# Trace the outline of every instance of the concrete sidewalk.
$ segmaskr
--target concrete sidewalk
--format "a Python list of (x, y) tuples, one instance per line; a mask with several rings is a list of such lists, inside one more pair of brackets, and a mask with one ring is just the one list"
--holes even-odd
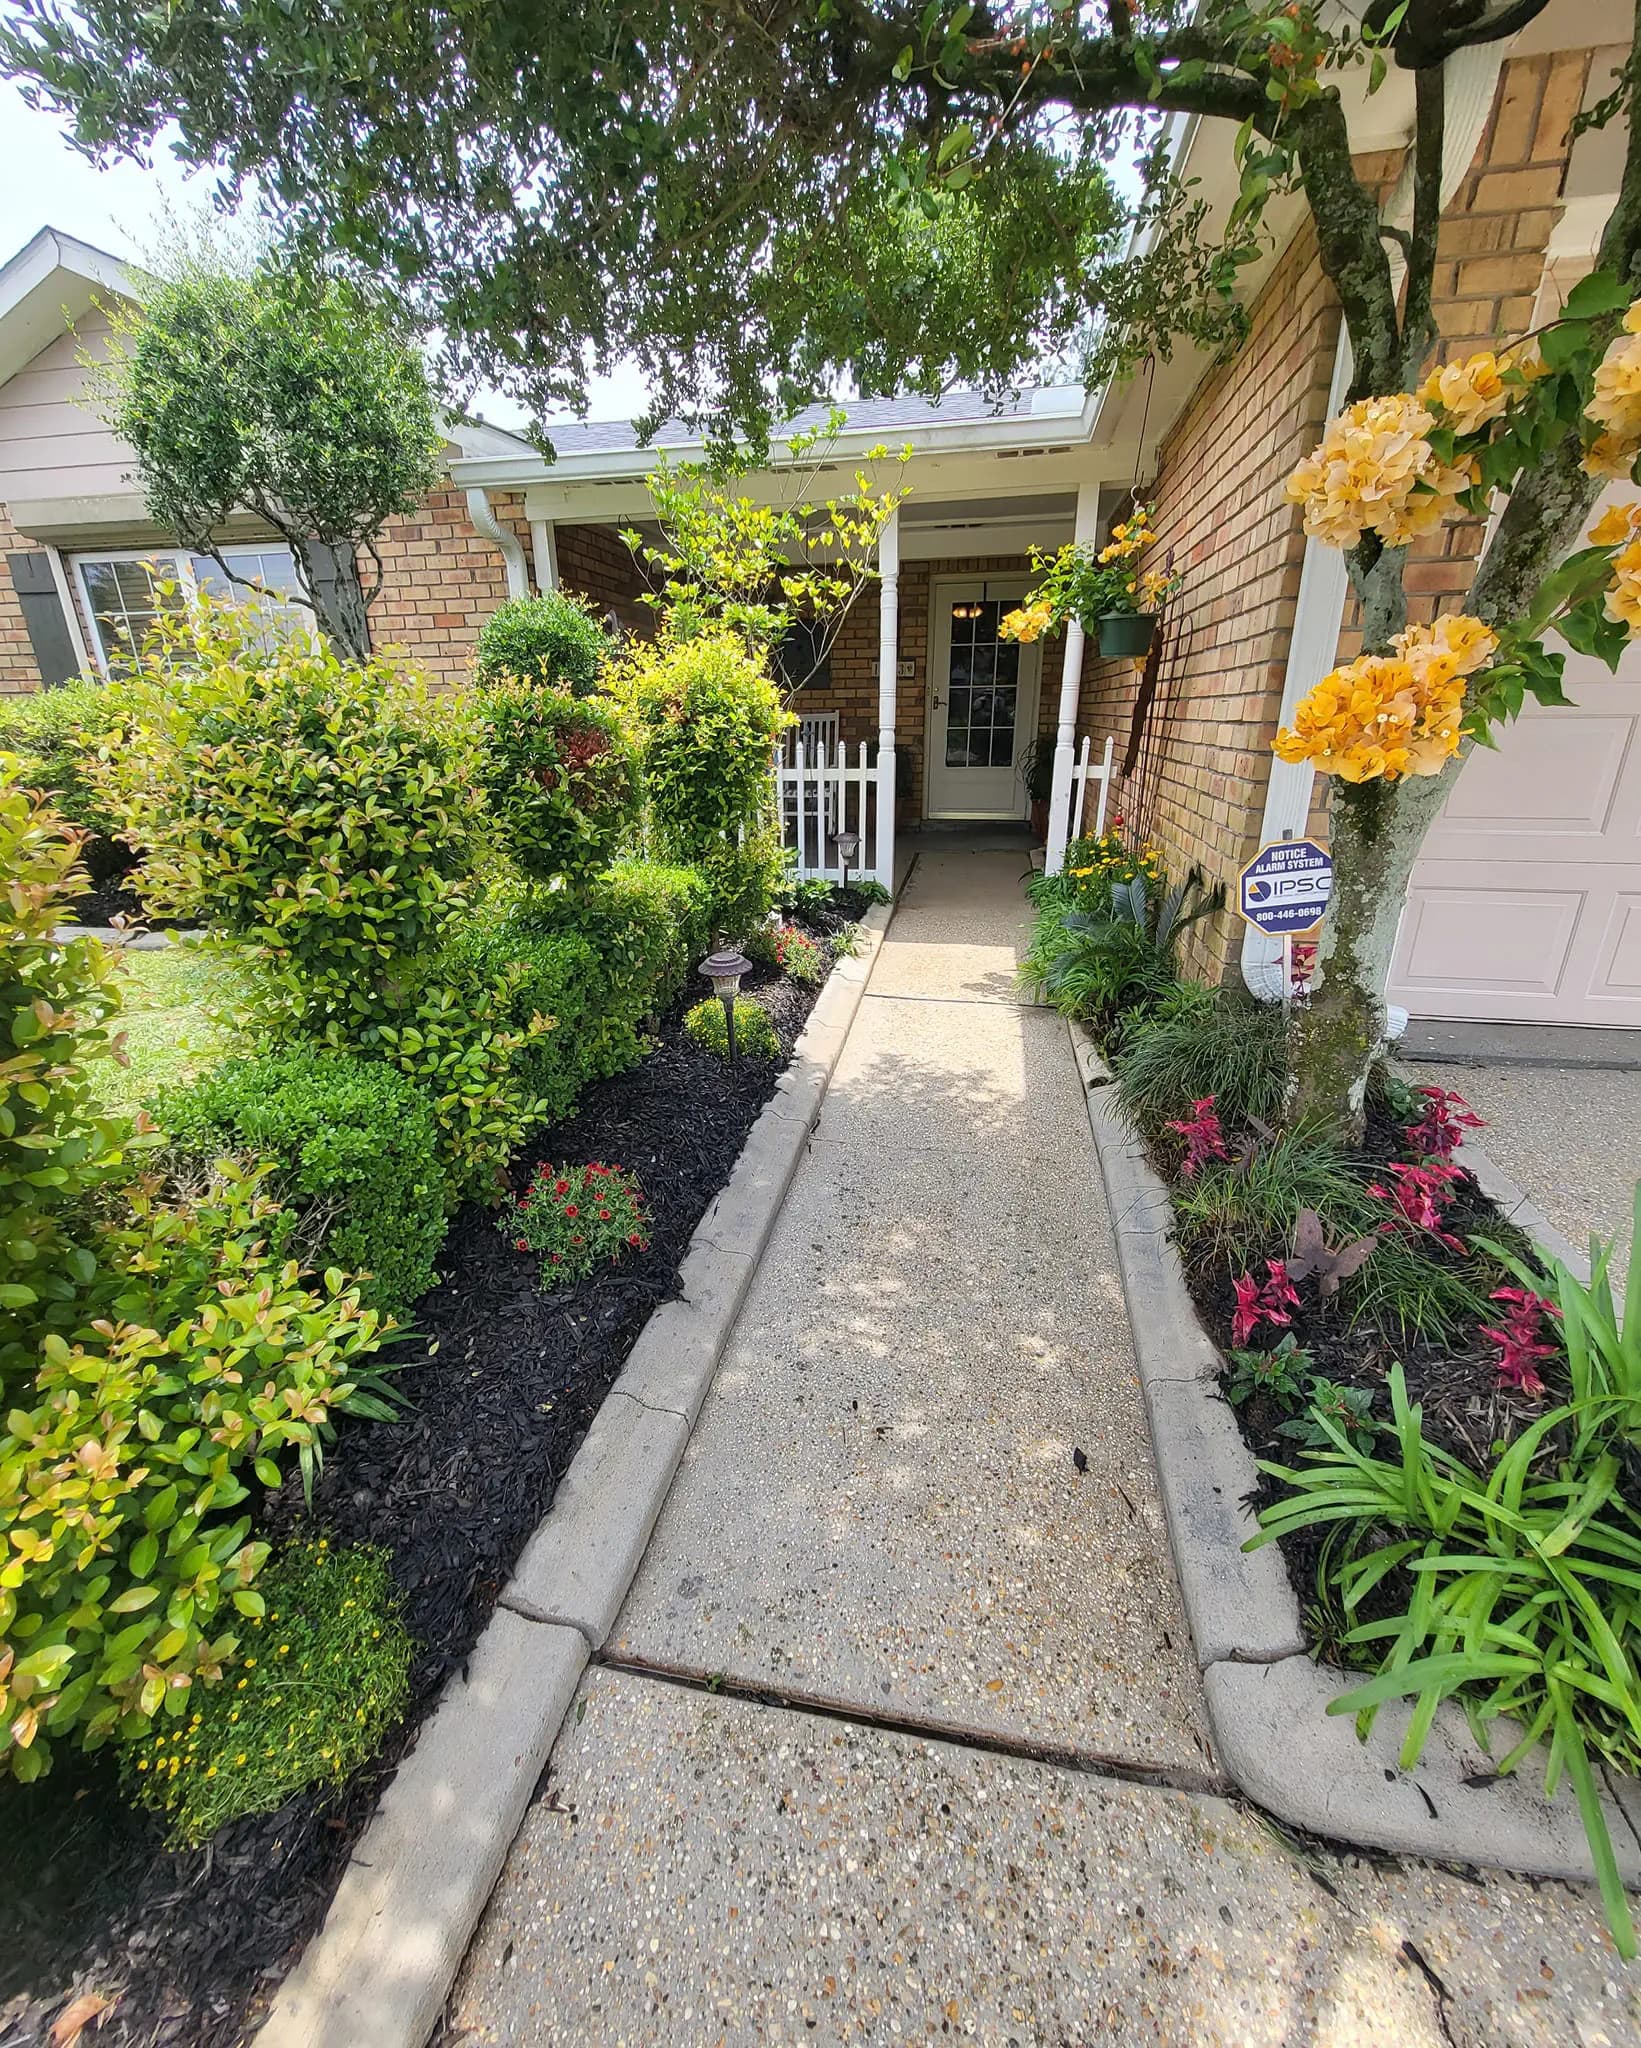
[(878, 960), (825, 1105), (621, 1619), (587, 1676), (452, 1999), (452, 2038), (512, 2043), (657, 2044), (894, 2041), (951, 2037), (1029, 2048), (1111, 2044), (1622, 2043), (1641, 2039), (1641, 2015), (1588, 1898), (1571, 1891), (1302, 1857), (1222, 1792), (1168, 1550), (1107, 1218), (1072, 1054), (1060, 1019), (1020, 1002), (1013, 975), (1028, 926), (1020, 853), (949, 844), (922, 854)]

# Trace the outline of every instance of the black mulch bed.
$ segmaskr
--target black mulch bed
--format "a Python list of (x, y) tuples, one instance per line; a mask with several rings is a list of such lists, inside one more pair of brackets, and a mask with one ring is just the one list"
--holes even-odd
[[(396, 1383), (411, 1405), (393, 1425), (342, 1420), (315, 1493), (314, 1514), (338, 1539), (387, 1545), (418, 1655), (412, 1672), (412, 1713), (388, 1750), (337, 1794), (300, 1796), (275, 1813), (233, 1824), (199, 1852), (166, 1853), (157, 1823), (121, 1804), (111, 1762), (67, 1757), (39, 1786), (0, 1788), (0, 2048), (43, 2042), (52, 2017), (78, 1990), (121, 1993), (97, 2044), (222, 2048), (248, 2038), (272, 1993), (322, 1919), (353, 1845), (421, 1718), (471, 1650), (519, 1553), (652, 1309), (677, 1294), (676, 1272), (701, 1215), (726, 1178), (780, 1071), (776, 1064), (731, 1069), (684, 1038), (678, 1013), (661, 1026), (654, 1050), (637, 1069), (588, 1089), (574, 1118), (550, 1131), (515, 1164), (519, 1185), (539, 1160), (603, 1160), (635, 1169), (646, 1191), (653, 1243), (633, 1262), (548, 1297), (537, 1290), (535, 1261), (512, 1250), (487, 1212), (469, 1207), (456, 1216), (440, 1262), (447, 1279), (420, 1303)], [(768, 975), (744, 985), (767, 1009), (788, 1055), (818, 993)], [(292, 1480), (264, 1517), (271, 1534), (303, 1519), (301, 1488)]]
[[(1494, 1366), (1497, 1351), (1472, 1328), (1458, 1330), (1448, 1339), (1429, 1339), (1383, 1325), (1367, 1314), (1353, 1316), (1345, 1293), (1319, 1303), (1314, 1281), (1299, 1282), (1302, 1306), (1293, 1311), (1292, 1331), (1322, 1377), (1372, 1393), (1375, 1420), (1391, 1420), (1388, 1374), (1400, 1362), (1411, 1402), (1421, 1406), (1424, 1438), (1479, 1470), (1487, 1469), (1494, 1444), (1514, 1438), (1542, 1414), (1545, 1404), (1500, 1384)], [(1182, 1247), (1186, 1278), (1200, 1317), (1222, 1354), (1230, 1352), (1235, 1280), (1244, 1271), (1263, 1277), (1268, 1259), (1286, 1259), (1292, 1248), (1288, 1238), (1241, 1245), (1234, 1267)], [(1464, 1243), (1487, 1237), (1530, 1257), (1532, 1247), (1466, 1171), (1443, 1222)], [(1275, 1402), (1257, 1395), (1233, 1410), (1247, 1445), (1257, 1457), (1292, 1467), (1306, 1456), (1297, 1441), (1278, 1432), (1290, 1415)], [(1318, 1597), (1318, 1561), (1328, 1531), (1308, 1529), (1279, 1537), (1279, 1546), (1302, 1612), (1315, 1619)], [(1378, 1107), (1371, 1109), (1361, 1157), (1373, 1167), (1408, 1156), (1404, 1132)], [(1276, 1500), (1286, 1489), (1263, 1475), (1249, 1502), (1257, 1510)], [(1458, 1269), (1468, 1262), (1428, 1238), (1424, 1247), (1438, 1264)], [(1549, 1403), (1563, 1399), (1566, 1384), (1557, 1385), (1556, 1361), (1545, 1361)], [(1378, 1606), (1390, 1612), (1401, 1583), (1394, 1574), (1383, 1583)], [(1249, 1345), (1266, 1349), (1284, 1332), (1262, 1323)], [(1492, 1286), (1515, 1283), (1502, 1271), (1479, 1288), (1484, 1300)], [(1174, 1156), (1155, 1160), (1165, 1179), (1176, 1169)], [(1487, 1303), (1487, 1321), (1503, 1307)], [(1463, 1167), (1462, 1145), (1452, 1163)]]

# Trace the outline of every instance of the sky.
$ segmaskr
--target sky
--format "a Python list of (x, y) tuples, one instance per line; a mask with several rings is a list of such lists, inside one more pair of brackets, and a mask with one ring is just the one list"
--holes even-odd
[[(161, 147), (151, 169), (123, 161), (108, 170), (98, 169), (68, 143), (59, 120), (49, 112), (29, 109), (15, 83), (0, 78), (0, 263), (11, 256), (43, 227), (52, 226), (126, 260), (138, 260), (163, 245), (167, 213), (189, 215), (209, 206), (214, 182), (209, 174), (190, 175)], [(610, 377), (590, 380), (591, 419), (630, 419), (642, 409), (645, 392), (635, 372), (625, 369)], [(470, 408), (501, 427), (518, 429), (528, 423), (526, 411), (500, 391), (483, 390)]]

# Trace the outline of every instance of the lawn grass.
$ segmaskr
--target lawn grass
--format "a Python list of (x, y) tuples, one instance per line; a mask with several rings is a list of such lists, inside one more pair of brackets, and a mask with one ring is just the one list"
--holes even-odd
[(105, 1109), (131, 1114), (159, 1088), (189, 1080), (203, 1065), (233, 1049), (237, 1038), (231, 1027), (215, 1020), (215, 1013), (232, 1004), (238, 991), (236, 978), (229, 964), (190, 947), (176, 946), (160, 951), (124, 951), (121, 977), (122, 1013), (112, 1028), (124, 1033), (128, 1064), (123, 1067), (111, 1059), (96, 1061), (90, 1071)]

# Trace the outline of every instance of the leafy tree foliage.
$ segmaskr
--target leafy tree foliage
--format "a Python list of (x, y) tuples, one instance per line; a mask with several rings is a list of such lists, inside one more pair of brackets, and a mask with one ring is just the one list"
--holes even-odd
[[(413, 509), (440, 475), (443, 441), (426, 367), (395, 321), (356, 285), (267, 257), (246, 275), (207, 255), (190, 258), (145, 288), (141, 303), (115, 308), (112, 359), (98, 381), (108, 424), (134, 449), (151, 516), (189, 548), (209, 556), (231, 582), (242, 583), (222, 554), (222, 531), (232, 512), (247, 507), (287, 540), (304, 594), (326, 635), (345, 655), (368, 655), (367, 612), (383, 581), (375, 539), (390, 516)], [(356, 561), (359, 548), (376, 564), (373, 582), (364, 586)]]

